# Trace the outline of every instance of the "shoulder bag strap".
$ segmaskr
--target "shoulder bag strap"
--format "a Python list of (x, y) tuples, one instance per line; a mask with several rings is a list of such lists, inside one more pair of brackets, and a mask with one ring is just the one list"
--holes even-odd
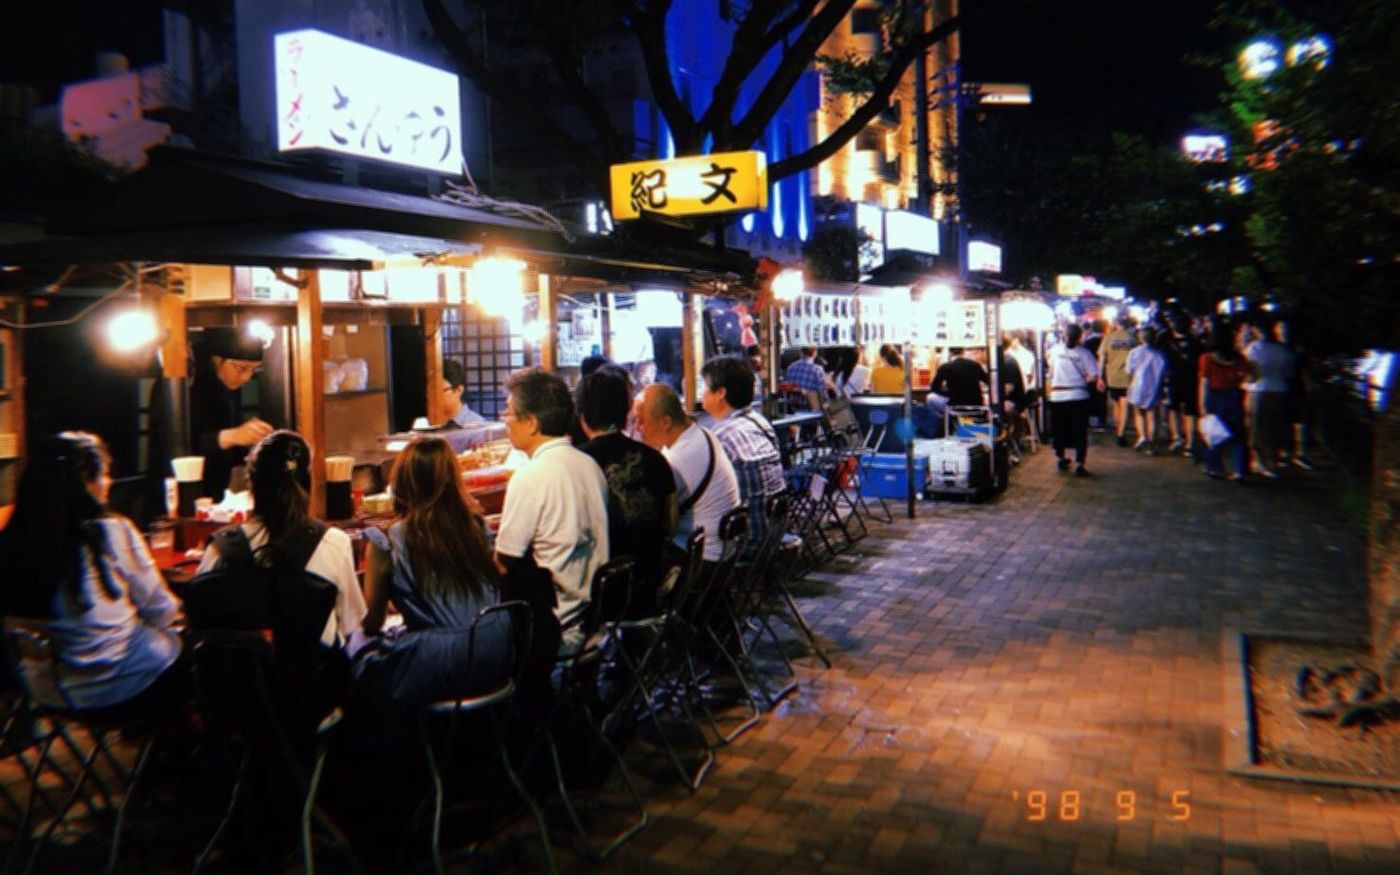
[(694, 492), (679, 504), (679, 514), (683, 516), (687, 512), (698, 502), (708, 487), (714, 471), (716, 455), (712, 437), (698, 424), (693, 427), (700, 428), (705, 437), (709, 455), (708, 465), (705, 474)]

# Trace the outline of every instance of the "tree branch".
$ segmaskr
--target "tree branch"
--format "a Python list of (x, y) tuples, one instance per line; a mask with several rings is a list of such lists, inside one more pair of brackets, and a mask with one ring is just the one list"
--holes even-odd
[(800, 36), (786, 49), (778, 66), (747, 113), (734, 127), (728, 141), (716, 144), (726, 149), (745, 149), (752, 145), (792, 91), (802, 74), (807, 71), (824, 42), (849, 12), (855, 0), (831, 0), (809, 19)]
[(754, 3), (736, 31), (725, 66), (716, 84), (710, 103), (698, 124), (702, 137), (708, 133), (713, 134), (718, 142), (728, 138), (734, 108), (743, 84), (771, 49), (789, 33), (807, 19), (821, 0), (801, 0), (787, 17), (770, 27), (771, 23), (785, 4), (782, 0), (774, 0), (766, 3)]
[(852, 139), (886, 106), (908, 67), (920, 53), (946, 38), (959, 28), (962, 17), (954, 15), (900, 48), (894, 55), (884, 76), (863, 104), (825, 139), (799, 154), (777, 161), (769, 166), (768, 173), (771, 182), (815, 166), (833, 155)]
[(677, 90), (670, 72), (666, 34), (666, 20), (673, 0), (654, 0), (643, 5), (619, 0), (614, 0), (620, 11), (631, 19), (633, 29), (638, 39), (654, 100), (670, 128), (678, 153), (698, 152), (700, 140), (699, 131), (692, 112)]
[(496, 103), (527, 119), (545, 135), (565, 146), (570, 157), (590, 179), (606, 182), (608, 175), (608, 159), (598, 154), (593, 145), (579, 140), (534, 101), (522, 100), (518, 88), (503, 82), (491, 74), (479, 55), (471, 46), (469, 36), (456, 22), (440, 0), (422, 0), (422, 6), (436, 37), (454, 61), (459, 71), (474, 83)]

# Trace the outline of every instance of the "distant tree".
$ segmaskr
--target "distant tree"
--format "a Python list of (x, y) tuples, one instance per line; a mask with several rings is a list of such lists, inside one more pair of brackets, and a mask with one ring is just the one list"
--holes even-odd
[(1247, 255), (1239, 244), (1244, 233), (1234, 203), (1223, 192), (1207, 190), (1214, 173), (1185, 161), (1175, 148), (1153, 146), (1140, 136), (1117, 133), (1101, 136), (989, 113), (985, 117), (971, 116), (965, 121), (962, 148), (948, 159), (961, 161), (966, 218), (973, 234), (986, 234), (1004, 243), (1006, 275), (1015, 281), (1061, 273), (1081, 273), (1123, 284), (1138, 298), (1177, 298), (1198, 310), (1228, 293), (1233, 275)]
[(806, 265), (813, 278), (821, 280), (855, 282), (860, 278), (860, 265), (863, 257), (874, 256), (873, 239), (865, 231), (850, 224), (838, 222), (828, 222), (819, 226), (804, 244), (802, 249)]
[[(1221, 120), (1229, 126), (1236, 172), (1249, 176), (1247, 235), (1266, 284), (1288, 305), (1305, 315), (1316, 344), (1339, 351), (1400, 343), (1400, 295), (1396, 294), (1400, 263), (1400, 104), (1394, 93), (1400, 78), (1400, 6), (1386, 0), (1337, 0), (1328, 4), (1309, 4), (1305, 15), (1290, 9), (1290, 5), (1253, 1), (1222, 4), (1216, 25), (1238, 38), (1238, 48), (1267, 35), (1280, 49), (1279, 68), (1269, 77), (1245, 78), (1235, 57), (1219, 59), (1229, 80)], [(1327, 40), (1329, 51), (1287, 59), (1290, 46), (1323, 47), (1312, 38)]]

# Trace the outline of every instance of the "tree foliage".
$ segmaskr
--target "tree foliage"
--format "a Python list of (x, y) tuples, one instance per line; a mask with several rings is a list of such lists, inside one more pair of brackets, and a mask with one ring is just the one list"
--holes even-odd
[[(1211, 174), (1183, 160), (1176, 148), (1152, 145), (1140, 136), (1117, 133), (1102, 135), (1079, 131), (1058, 121), (1037, 123), (1019, 116), (988, 114), (965, 119), (961, 152), (945, 158), (960, 161), (964, 174), (963, 191), (970, 234), (1002, 241), (1005, 249), (1005, 275), (1021, 284), (1038, 275), (1049, 284), (1057, 273), (1090, 274), (1103, 281), (1126, 285), (1131, 293), (1142, 299), (1175, 297), (1195, 308), (1203, 308), (1228, 293), (1243, 254), (1240, 244), (1243, 231), (1229, 196), (1206, 190)], [(1219, 232), (1203, 230), (1217, 224)]]
[(1228, 84), (1221, 121), (1229, 126), (1235, 169), (1251, 178), (1246, 231), (1264, 281), (1285, 303), (1305, 315), (1320, 344), (1337, 350), (1396, 344), (1400, 319), (1400, 299), (1395, 292), (1400, 256), (1400, 194), (1395, 179), (1400, 160), (1400, 106), (1394, 91), (1400, 79), (1400, 7), (1385, 0), (1338, 0), (1330, 4), (1311, 4), (1303, 15), (1284, 4), (1258, 2), (1223, 4), (1216, 24), (1238, 38), (1239, 48), (1260, 37), (1272, 37), (1282, 49), (1320, 35), (1331, 41), (1330, 54), (1284, 64), (1268, 78), (1245, 79), (1233, 57), (1218, 59), (1227, 71)]
[[(543, 136), (558, 144), (603, 191), (607, 165), (633, 159), (633, 143), (619, 132), (606, 111), (606, 94), (592, 86), (583, 75), (585, 53), (598, 37), (622, 34), (634, 39), (644, 61), (652, 98), (673, 135), (677, 155), (751, 149), (806, 71), (821, 60), (822, 45), (854, 8), (857, 0), (756, 0), (716, 3), (716, 15), (727, 16), (733, 27), (731, 47), (707, 104), (696, 113), (672, 76), (668, 57), (667, 20), (676, 4), (671, 0), (473, 0), (451, 9), (445, 0), (421, 0), (434, 32), (462, 73), (500, 105), (529, 120)], [(845, 83), (858, 98), (850, 114), (818, 144), (768, 165), (770, 181), (814, 167), (836, 153), (887, 106), (902, 77), (918, 55), (955, 33), (961, 24), (959, 15), (925, 24), (919, 0), (889, 0), (881, 15), (885, 49), (878, 64), (824, 60), (851, 74)], [(530, 52), (549, 62), (550, 82), (522, 82), (504, 73), (487, 59), (516, 51)], [(561, 89), (586, 122), (587, 134), (570, 128), (551, 112), (545, 89)], [(978, 5), (977, 14), (989, 14), (1013, 4), (989, 1)]]

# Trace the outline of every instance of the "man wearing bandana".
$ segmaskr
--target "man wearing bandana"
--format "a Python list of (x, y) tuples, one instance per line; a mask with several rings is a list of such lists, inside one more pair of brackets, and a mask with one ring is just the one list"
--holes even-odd
[(271, 425), (256, 417), (244, 417), (242, 412), (241, 389), (260, 371), (264, 346), (260, 339), (234, 329), (211, 328), (204, 331), (206, 342), (205, 354), (198, 359), (190, 395), (192, 451), (204, 458), (204, 493), (220, 502), (229, 483), (232, 468), (242, 464), (249, 449), (274, 429)]

